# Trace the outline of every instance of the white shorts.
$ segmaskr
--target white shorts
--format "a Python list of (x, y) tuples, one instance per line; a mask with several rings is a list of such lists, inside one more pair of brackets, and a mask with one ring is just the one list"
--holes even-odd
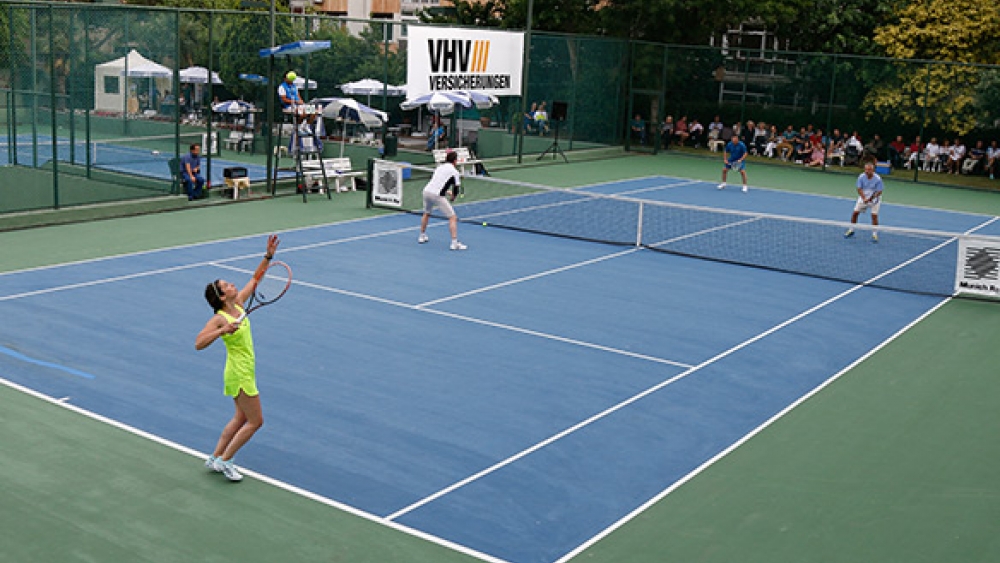
[(439, 208), (445, 217), (450, 218), (456, 215), (447, 197), (431, 192), (423, 192), (424, 212), (428, 214), (432, 213), (435, 207)]
[(878, 215), (881, 201), (881, 196), (879, 196), (871, 203), (866, 203), (863, 197), (858, 196), (854, 211), (859, 213), (867, 210), (873, 215)]

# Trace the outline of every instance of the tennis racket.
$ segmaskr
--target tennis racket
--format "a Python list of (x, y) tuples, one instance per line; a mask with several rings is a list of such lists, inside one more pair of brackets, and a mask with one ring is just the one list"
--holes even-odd
[(273, 261), (258, 281), (254, 290), (245, 307), (244, 312), (235, 322), (240, 322), (249, 314), (264, 306), (269, 305), (279, 300), (290, 288), (292, 281), (292, 271), (288, 265), (280, 261)]

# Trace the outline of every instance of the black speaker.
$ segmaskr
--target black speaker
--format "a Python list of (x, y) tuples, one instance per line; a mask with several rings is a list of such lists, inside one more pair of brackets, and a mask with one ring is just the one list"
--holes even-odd
[(552, 110), (551, 114), (550, 119), (554, 121), (562, 121), (567, 118), (568, 106), (567, 102), (554, 101), (552, 106)]

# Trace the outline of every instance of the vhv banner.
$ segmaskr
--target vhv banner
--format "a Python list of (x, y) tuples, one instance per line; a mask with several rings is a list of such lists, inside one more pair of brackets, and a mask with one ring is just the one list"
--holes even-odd
[(520, 96), (521, 90), (524, 34), (520, 32), (507, 32), (408, 25), (407, 97), (412, 98), (425, 94), (439, 91), (472, 90), (499, 96)]

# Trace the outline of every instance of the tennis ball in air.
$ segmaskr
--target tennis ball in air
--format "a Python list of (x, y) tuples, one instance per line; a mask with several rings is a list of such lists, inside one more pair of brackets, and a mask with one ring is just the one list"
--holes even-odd
[(482, 225), (484, 227), (488, 226), (488, 223), (487, 222), (483, 222)]

